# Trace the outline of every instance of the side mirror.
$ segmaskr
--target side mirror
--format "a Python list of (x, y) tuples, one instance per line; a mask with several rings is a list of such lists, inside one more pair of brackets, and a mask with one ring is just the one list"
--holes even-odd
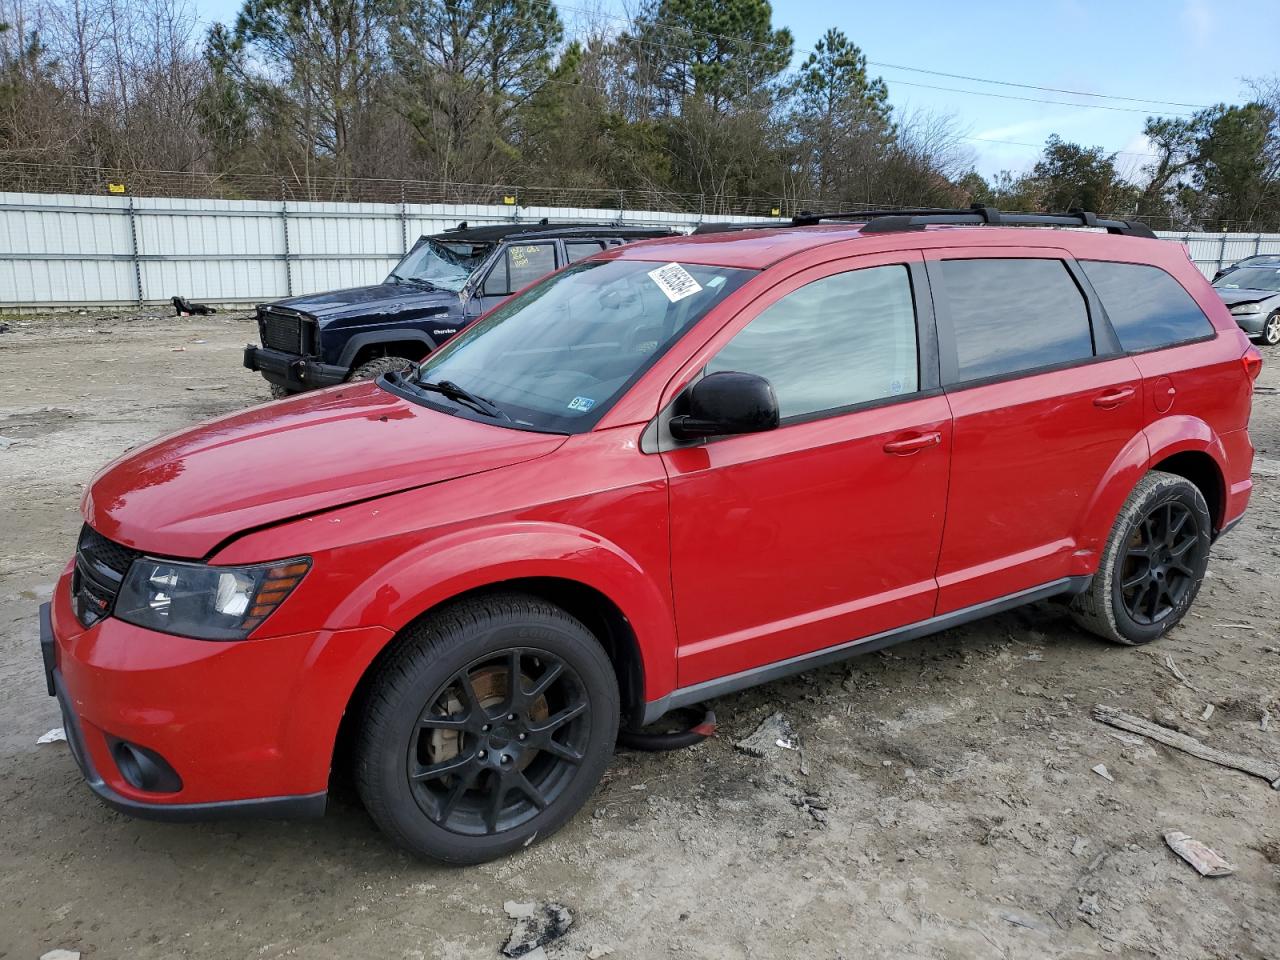
[(669, 424), (672, 435), (681, 440), (769, 431), (777, 428), (780, 420), (778, 403), (774, 389), (767, 379), (753, 374), (729, 371), (709, 373), (696, 382), (686, 394), (687, 414), (674, 417)]

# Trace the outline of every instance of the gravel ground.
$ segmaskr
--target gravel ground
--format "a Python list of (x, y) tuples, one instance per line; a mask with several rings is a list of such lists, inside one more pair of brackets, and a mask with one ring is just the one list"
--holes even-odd
[[(619, 754), (591, 803), (561, 834), (505, 861), (468, 870), (416, 863), (388, 845), (346, 791), (320, 822), (166, 825), (132, 821), (99, 805), (81, 782), (64, 744), (36, 745), (60, 719), (40, 676), (36, 610), (74, 547), (81, 487), (103, 462), (157, 434), (268, 398), (264, 381), (240, 367), (240, 346), (255, 335), (246, 315), (194, 318), (67, 314), (0, 319), (0, 442), (0, 958), (34, 958), (55, 947), (79, 951), (84, 958), (496, 958), (512, 930), (507, 901), (563, 904), (574, 918), (566, 933), (543, 948), (552, 960), (611, 954), (612, 958), (857, 958), (1280, 957), (1280, 794), (1262, 781), (1150, 743), (1125, 740), (1089, 717), (1094, 704), (1107, 703), (1175, 727), (1219, 748), (1280, 760), (1280, 642), (1276, 600), (1280, 520), (1280, 353), (1263, 372), (1252, 430), (1260, 461), (1248, 520), (1215, 547), (1206, 587), (1187, 622), (1154, 647), (1122, 650), (1084, 636), (1053, 604), (1040, 605), (717, 701), (721, 735), (693, 749), (666, 755)], [(1162, 835), (1172, 828), (1205, 842), (1237, 866), (1231, 877), (1203, 879), (1168, 849)], [(778, 710), (791, 722), (800, 746), (758, 759), (733, 746)]]

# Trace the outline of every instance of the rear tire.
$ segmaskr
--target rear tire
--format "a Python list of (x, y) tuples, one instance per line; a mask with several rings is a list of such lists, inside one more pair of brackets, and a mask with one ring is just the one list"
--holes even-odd
[(352, 381), (373, 380), (385, 373), (394, 371), (400, 373), (406, 372), (412, 369), (414, 365), (410, 360), (401, 357), (389, 356), (367, 361), (354, 369), (349, 378)]
[(1196, 597), (1207, 567), (1212, 528), (1210, 512), (1198, 487), (1182, 477), (1154, 470), (1140, 480), (1124, 504), (1106, 544), (1090, 589), (1073, 600), (1071, 608), (1074, 619), (1085, 629), (1116, 644), (1133, 645), (1146, 644), (1165, 634), (1182, 619)]
[(358, 792), (371, 817), (396, 844), (417, 855), (451, 864), (475, 864), (506, 855), (555, 832), (579, 810), (595, 788), (612, 755), (619, 721), (619, 694), (612, 665), (594, 635), (564, 610), (532, 596), (512, 593), (461, 601), (409, 627), (400, 647), (376, 671), (364, 709), (355, 752), (355, 776)]

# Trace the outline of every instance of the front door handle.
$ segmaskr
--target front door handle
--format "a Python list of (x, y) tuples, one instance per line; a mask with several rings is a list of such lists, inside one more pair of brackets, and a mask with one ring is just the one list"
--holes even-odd
[(936, 431), (927, 433), (913, 435), (902, 439), (886, 442), (883, 448), (886, 453), (901, 456), (911, 455), (923, 449), (941, 444), (941, 433)]
[(1094, 405), (1106, 409), (1115, 408), (1134, 396), (1136, 389), (1131, 386), (1125, 386), (1104, 392), (1096, 396), (1093, 401)]

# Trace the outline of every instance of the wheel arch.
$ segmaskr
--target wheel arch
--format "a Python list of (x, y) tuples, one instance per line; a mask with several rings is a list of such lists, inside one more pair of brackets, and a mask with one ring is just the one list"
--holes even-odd
[(393, 355), (416, 361), (436, 349), (436, 343), (427, 333), (415, 329), (399, 328), (358, 334), (346, 342), (340, 355), (337, 365), (352, 369), (358, 364), (379, 356)]
[(646, 701), (644, 657), (633, 626), (616, 602), (602, 591), (579, 580), (558, 576), (530, 576), (494, 581), (459, 592), (437, 602), (404, 624), (364, 667), (348, 697), (333, 746), (331, 771), (347, 770), (365, 700), (371, 695), (379, 668), (398, 649), (412, 626), (459, 602), (502, 593), (521, 593), (536, 597), (559, 607), (578, 619), (600, 642), (613, 666), (618, 682), (623, 725), (640, 726)]

